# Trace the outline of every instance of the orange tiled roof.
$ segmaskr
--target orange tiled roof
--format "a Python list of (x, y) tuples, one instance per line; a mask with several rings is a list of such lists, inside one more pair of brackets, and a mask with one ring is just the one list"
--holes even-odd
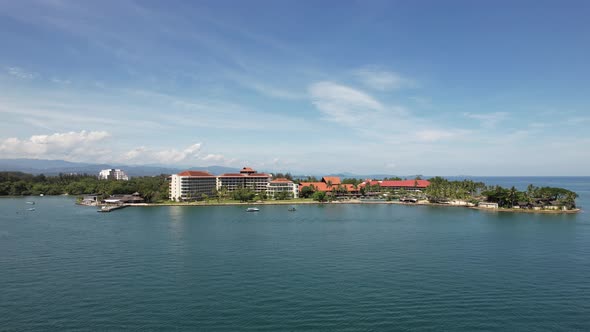
[(425, 188), (429, 186), (430, 182), (426, 180), (405, 180), (401, 181), (382, 181), (380, 185), (383, 187), (396, 187), (421, 188)]
[(177, 174), (179, 176), (186, 176), (205, 177), (213, 177), (215, 176), (206, 171), (195, 171), (187, 170)]
[[(316, 191), (322, 191), (326, 192), (329, 191), (336, 190), (340, 187), (338, 185), (333, 185), (329, 188), (325, 182), (301, 182), (299, 186), (300, 189), (307, 186), (313, 186)], [(342, 184), (340, 185), (341, 189), (343, 186), (348, 192), (357, 191), (352, 184)]]
[(426, 180), (412, 180), (390, 181), (391, 180), (381, 181), (372, 180), (367, 182), (362, 183), (360, 186), (364, 187), (366, 184), (375, 185), (380, 185), (381, 187), (409, 188), (425, 188), (429, 186), (430, 182)]
[(270, 175), (269, 174), (261, 173), (254, 173), (250, 174), (242, 173), (226, 173), (219, 176), (222, 177), (270, 177)]
[(332, 185), (336, 185), (341, 184), (341, 179), (338, 177), (323, 177), (322, 180), (322, 182), (326, 182), (331, 181)]
[(272, 179), (271, 183), (279, 183), (292, 182), (292, 181), (286, 178), (278, 178), (273, 180)]

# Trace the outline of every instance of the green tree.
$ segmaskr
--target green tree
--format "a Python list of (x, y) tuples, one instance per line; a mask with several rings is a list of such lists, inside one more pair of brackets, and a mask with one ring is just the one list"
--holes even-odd
[(255, 192), (248, 188), (240, 188), (232, 192), (232, 198), (241, 202), (245, 202), (252, 201), (254, 198), (256, 194)]
[(313, 200), (320, 202), (324, 202), (327, 200), (327, 196), (325, 192), (321, 191), (316, 191), (312, 196)]
[(312, 196), (315, 191), (313, 187), (314, 186), (306, 186), (302, 188), (301, 189), (300, 193), (300, 197), (305, 198), (313, 197)]

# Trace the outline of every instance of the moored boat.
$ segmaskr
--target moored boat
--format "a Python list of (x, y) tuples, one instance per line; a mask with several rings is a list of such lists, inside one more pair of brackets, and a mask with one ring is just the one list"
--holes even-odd
[(260, 209), (253, 207), (249, 207), (251, 208), (247, 208), (246, 211), (247, 212), (258, 212), (259, 210)]

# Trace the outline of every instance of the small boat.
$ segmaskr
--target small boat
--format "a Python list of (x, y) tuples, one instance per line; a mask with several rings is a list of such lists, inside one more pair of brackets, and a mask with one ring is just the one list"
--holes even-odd
[(30, 209), (26, 209), (29, 211), (35, 211), (35, 208), (28, 208)]
[(251, 208), (247, 208), (246, 211), (247, 212), (258, 212), (259, 210), (260, 209), (253, 207), (249, 207)]
[(296, 211), (296, 208), (292, 206), (292, 207), (289, 208), (288, 211)]
[(33, 201), (28, 201), (25, 203), (33, 205), (36, 203)]

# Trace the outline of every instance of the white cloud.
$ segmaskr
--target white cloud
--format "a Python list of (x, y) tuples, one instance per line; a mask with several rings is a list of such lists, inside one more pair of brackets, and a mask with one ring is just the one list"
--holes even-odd
[(154, 163), (171, 164), (189, 161), (196, 159), (199, 155), (202, 144), (200, 143), (195, 143), (181, 150), (172, 148), (173, 149), (167, 149), (155, 150), (142, 146), (131, 150), (123, 154), (122, 158), (124, 162), (141, 163)]
[(4, 158), (33, 158), (62, 159), (76, 161), (82, 160), (105, 152), (102, 143), (111, 135), (107, 132), (103, 131), (83, 131), (78, 132), (56, 133), (49, 135), (33, 135), (29, 139), (9, 138), (0, 141), (0, 152)]
[(219, 154), (208, 154), (200, 159), (204, 160), (202, 161), (224, 161), (225, 159), (225, 157), (223, 155)]
[(415, 117), (403, 107), (395, 105), (385, 105), (367, 93), (354, 88), (330, 82), (321, 82), (310, 85), (309, 92), (313, 103), (320, 112), (325, 115), (326, 120), (339, 123), (351, 128), (364, 137), (391, 144), (430, 143), (457, 138), (465, 135), (469, 131), (450, 128), (444, 128), (426, 119)]
[(10, 75), (16, 77), (20, 79), (26, 79), (24, 80), (33, 79), (36, 75), (32, 73), (26, 71), (21, 68), (17, 67), (6, 67), (6, 72)]
[(302, 99), (306, 97), (300, 93), (298, 93), (272, 85), (268, 83), (263, 83), (248, 77), (236, 74), (228, 74), (228, 77), (240, 85), (244, 87), (255, 91), (263, 95), (274, 98), (291, 100)]
[(487, 128), (491, 128), (495, 127), (498, 123), (508, 119), (508, 113), (504, 112), (497, 112), (481, 114), (467, 112), (463, 115), (469, 118), (477, 120), (481, 122), (481, 126)]
[(398, 89), (406, 87), (415, 87), (415, 82), (402, 76), (397, 73), (377, 68), (378, 67), (365, 67), (354, 72), (354, 73), (364, 85), (370, 88), (383, 91)]
[(325, 115), (327, 120), (349, 125), (353, 125), (366, 118), (366, 113), (379, 112), (384, 110), (384, 106), (368, 94), (350, 87), (327, 81), (312, 84), (309, 88), (309, 91), (313, 104)]
[(465, 133), (464, 131), (451, 130), (428, 129), (424, 130), (416, 131), (415, 136), (419, 141), (428, 142), (434, 142), (442, 140), (447, 139), (455, 138)]
[(67, 85), (71, 84), (71, 81), (69, 80), (61, 79), (57, 78), (53, 78), (50, 80), (54, 83), (58, 84)]

